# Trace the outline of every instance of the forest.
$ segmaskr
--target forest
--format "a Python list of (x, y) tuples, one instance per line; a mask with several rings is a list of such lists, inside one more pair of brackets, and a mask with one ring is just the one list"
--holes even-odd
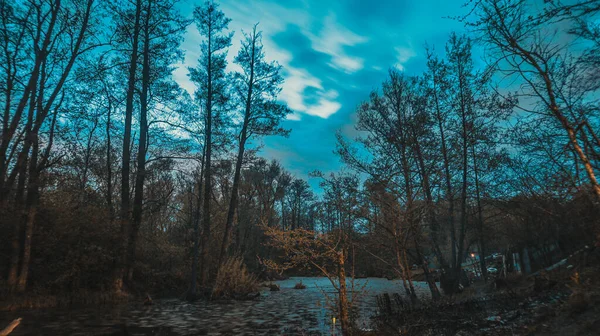
[[(352, 131), (338, 129), (330, 155), (340, 161), (342, 169), (299, 172), (296, 168), (264, 155), (265, 139), (284, 139), (295, 131), (290, 118), (295, 112), (282, 97), (288, 74), (264, 41), (261, 21), (234, 33), (228, 16), (218, 1), (138, 0), (0, 0), (0, 121), (0, 311), (11, 311), (0, 322), (0, 329), (22, 315), (23, 319), (0, 334), (69, 334), (75, 331), (60, 327), (61, 333), (26, 324), (41, 310), (62, 312), (65, 307), (152, 305), (154, 309), (173, 297), (183, 304), (246, 305), (284, 295), (286, 280), (299, 289), (310, 285), (308, 278), (323, 278), (328, 289), (303, 289), (326, 299), (328, 327), (314, 335), (454, 335), (464, 328), (462, 335), (515, 335), (515, 330), (457, 326), (465, 314), (442, 316), (486, 293), (507, 294), (513, 302), (525, 302), (518, 290), (530, 283), (539, 302), (555, 296), (578, 313), (563, 325), (581, 325), (578, 336), (599, 329), (600, 287), (600, 2), (596, 0), (481, 0), (456, 3), (467, 14), (448, 18), (465, 26), (465, 31), (448, 34), (443, 45), (417, 44), (426, 66), (422, 74), (381, 63), (386, 78), (352, 106)], [(222, 335), (312, 335), (310, 328), (291, 329), (286, 326), (222, 331)], [(369, 296), (368, 278), (396, 280), (393, 293)], [(162, 324), (142, 334), (203, 335)], [(190, 93), (173, 74), (181, 66), (196, 89)], [(533, 328), (523, 331), (523, 335), (562, 335), (566, 330)], [(356, 316), (376, 313), (375, 327), (363, 327)], [(201, 42), (192, 49), (182, 47), (188, 31), (198, 36)], [(131, 331), (83, 332), (92, 335), (130, 335)], [(183, 65), (186, 53), (197, 56), (196, 66)], [(360, 305), (374, 297), (368, 313)], [(476, 321), (491, 321), (489, 311)], [(556, 303), (549, 311), (565, 311)]]

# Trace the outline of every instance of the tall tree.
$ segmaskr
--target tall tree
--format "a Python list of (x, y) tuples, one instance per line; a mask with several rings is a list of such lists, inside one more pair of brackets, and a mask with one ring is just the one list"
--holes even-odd
[[(117, 27), (119, 34), (124, 36), (123, 40), (129, 57), (128, 78), (125, 113), (125, 129), (123, 147), (121, 187), (121, 247), (115, 272), (115, 287), (119, 292), (123, 287), (123, 280), (132, 280), (137, 238), (142, 219), (144, 192), (144, 183), (146, 176), (147, 155), (150, 137), (149, 128), (149, 114), (159, 103), (164, 106), (171, 105), (173, 90), (177, 90), (171, 79), (172, 66), (182, 55), (179, 49), (183, 32), (188, 23), (175, 8), (177, 0), (136, 0), (134, 7), (120, 14)], [(131, 152), (133, 145), (131, 134), (133, 115), (137, 95), (138, 109), (139, 138), (137, 143), (136, 168), (133, 203), (134, 208), (130, 209), (130, 185), (129, 187)], [(129, 11), (133, 11), (134, 21), (130, 22), (131, 16)], [(141, 65), (138, 63), (141, 55)]]
[(238, 191), (240, 183), (241, 171), (247, 142), (254, 136), (275, 135), (287, 135), (289, 131), (279, 127), (279, 123), (290, 112), (287, 108), (277, 102), (283, 79), (280, 73), (281, 67), (275, 62), (266, 62), (262, 43), (261, 32), (257, 30), (257, 23), (250, 34), (246, 34), (241, 42), (241, 47), (234, 61), (243, 70), (234, 74), (234, 90), (243, 108), (243, 119), (240, 132), (238, 136), (238, 149), (231, 193), (218, 264), (222, 263), (229, 247), (230, 235), (238, 203)]
[[(121, 222), (121, 240), (114, 273), (114, 287), (117, 292), (123, 291), (123, 281), (127, 271), (127, 248), (131, 230), (130, 211), (130, 185), (131, 145), (132, 122), (134, 103), (134, 99), (136, 84), (136, 76), (138, 64), (139, 44), (141, 29), (142, 0), (135, 0), (133, 9), (129, 8), (125, 8), (122, 12), (114, 11), (119, 14), (117, 25), (117, 30), (123, 38), (122, 43), (128, 45), (129, 59), (127, 85), (126, 97), (125, 118), (121, 163), (121, 188), (120, 213), (119, 217)], [(126, 20), (132, 10), (134, 14), (134, 22), (129, 24)]]
[(209, 278), (209, 265), (208, 261), (209, 243), (211, 231), (211, 215), (210, 208), (212, 188), (212, 180), (213, 116), (218, 108), (223, 106), (227, 101), (227, 87), (225, 70), (227, 63), (226, 58), (227, 50), (231, 43), (232, 34), (225, 33), (230, 21), (213, 1), (207, 1), (194, 9), (194, 19), (198, 30), (204, 39), (201, 45), (201, 54), (198, 67), (189, 69), (190, 77), (199, 87), (196, 93), (196, 99), (204, 105), (205, 131), (205, 157), (204, 176), (203, 223), (203, 231), (200, 261), (200, 276), (202, 285), (207, 286)]
[(158, 105), (168, 106), (180, 104), (173, 96), (179, 94), (181, 89), (172, 81), (171, 74), (174, 69), (171, 65), (182, 58), (182, 53), (179, 48), (183, 38), (183, 33), (188, 23), (181, 15), (176, 8), (177, 0), (146, 0), (143, 13), (141, 41), (143, 45), (142, 50), (141, 87), (139, 95), (139, 139), (137, 145), (137, 163), (130, 235), (128, 240), (127, 259), (127, 281), (132, 280), (135, 257), (136, 245), (142, 219), (144, 195), (144, 185), (147, 173), (148, 149), (153, 139), (150, 135), (149, 124), (150, 112), (155, 109), (162, 114), (165, 114), (165, 107), (158, 111)]
[[(65, 85), (82, 55), (98, 45), (92, 34), (96, 23), (92, 18), (96, 8), (93, 0), (81, 1), (30, 1), (26, 3), (3, 1), (0, 5), (0, 13), (2, 24), (4, 66), (2, 74), (3, 95), (5, 99), (2, 136), (0, 142), (0, 205), (4, 210), (9, 205), (8, 198), (14, 193), (16, 211), (22, 215), (16, 222), (12, 245), (13, 249), (9, 274), (9, 286), (23, 292), (27, 285), (33, 230), (37, 215), (40, 184), (40, 175), (47, 165), (53, 142), (56, 115), (65, 95)], [(43, 130), (48, 130), (48, 137), (42, 137)], [(24, 238), (20, 238), (21, 227), (24, 227)]]

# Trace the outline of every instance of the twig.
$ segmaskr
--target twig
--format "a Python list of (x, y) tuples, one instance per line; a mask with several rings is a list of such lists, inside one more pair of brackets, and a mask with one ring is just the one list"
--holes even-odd
[(20, 323), (22, 319), (20, 318), (16, 318), (18, 319), (13, 320), (7, 327), (0, 331), (0, 336), (6, 336), (10, 334)]

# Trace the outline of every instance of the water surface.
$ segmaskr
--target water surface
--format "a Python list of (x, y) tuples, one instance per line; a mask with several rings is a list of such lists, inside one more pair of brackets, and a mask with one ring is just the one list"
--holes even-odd
[[(280, 285), (282, 291), (272, 292), (263, 287), (259, 299), (248, 301), (214, 302), (201, 301), (190, 303), (177, 299), (156, 299), (153, 306), (145, 306), (140, 302), (110, 307), (104, 306), (79, 309), (47, 309), (5, 313), (0, 316), (0, 327), (7, 325), (13, 318), (22, 317), (23, 321), (11, 335), (149, 335), (330, 335), (332, 330), (332, 314), (327, 296), (334, 300), (335, 290), (327, 278), (319, 278), (294, 277), (276, 283)], [(355, 279), (355, 292), (359, 316), (358, 324), (367, 330), (370, 326), (370, 318), (376, 311), (376, 295), (384, 293), (403, 293), (401, 281), (377, 278)], [(418, 295), (429, 296), (429, 291), (426, 283), (415, 282)], [(293, 289), (294, 285), (301, 280), (307, 288), (303, 290)]]

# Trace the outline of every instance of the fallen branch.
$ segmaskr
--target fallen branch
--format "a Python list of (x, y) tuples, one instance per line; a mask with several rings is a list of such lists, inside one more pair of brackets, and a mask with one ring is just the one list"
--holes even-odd
[(20, 318), (13, 320), (7, 327), (0, 331), (0, 336), (6, 336), (10, 334), (20, 323), (21, 322), (21, 318)]

